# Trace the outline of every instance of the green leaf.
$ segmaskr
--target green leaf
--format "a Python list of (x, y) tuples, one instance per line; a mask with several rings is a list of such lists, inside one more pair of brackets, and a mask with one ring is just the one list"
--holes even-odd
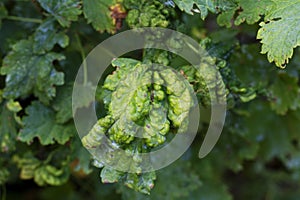
[(71, 21), (77, 21), (78, 17), (81, 13), (81, 8), (80, 1), (78, 0), (55, 0), (57, 1), (49, 0), (38, 0), (38, 1), (42, 7), (44, 9), (51, 15), (59, 22), (61, 26), (65, 27), (69, 27), (71, 23)]
[(217, 23), (221, 26), (227, 26), (225, 27), (230, 28), (232, 25), (232, 21), (236, 12), (236, 11), (237, 10), (234, 9), (230, 10), (220, 13), (217, 18)]
[(59, 123), (65, 123), (71, 119), (72, 117), (72, 100), (73, 84), (71, 83), (69, 83), (63, 86), (58, 88), (57, 89), (57, 94), (52, 104), (53, 108), (57, 113), (56, 114), (56, 121)]
[(189, 14), (193, 14), (192, 9), (194, 6), (194, 4), (195, 2), (191, 0), (185, 0), (187, 1), (179, 0), (174, 0), (174, 2), (179, 8), (181, 10)]
[(268, 11), (272, 8), (273, 2), (269, 0), (251, 0), (253, 1), (245, 0), (237, 0), (236, 3), (236, 7), (232, 7), (224, 12), (221, 13), (218, 17), (218, 23), (219, 25), (228, 27), (228, 28), (232, 26), (232, 21), (233, 21), (235, 25), (239, 25), (244, 22), (246, 22), (249, 24), (253, 24), (257, 22), (261, 19), (261, 17), (268, 13)]
[(273, 4), (273, 2), (269, 0), (250, 0), (252, 1), (246, 0), (239, 0), (239, 5), (242, 10), (241, 12), (238, 12), (238, 15), (236, 19), (235, 20), (235, 24), (238, 25), (246, 21), (249, 24), (253, 24), (257, 22), (261, 19), (261, 16), (265, 15), (270, 9), (270, 8)]
[(65, 48), (69, 43), (69, 39), (67, 35), (62, 31), (59, 31), (59, 29), (56, 25), (55, 21), (52, 18), (48, 19), (42, 24), (38, 27), (34, 35), (34, 42), (33, 49), (35, 53), (44, 53), (51, 50), (54, 46), (55, 45), (57, 44), (63, 48)]
[[(239, 25), (245, 21), (249, 24), (253, 24), (259, 21), (264, 15), (264, 22), (259, 23), (261, 27), (257, 34), (257, 38), (261, 39), (262, 47), (261, 53), (267, 53), (269, 62), (274, 62), (279, 67), (284, 67), (289, 61), (293, 54), (293, 49), (300, 45), (299, 35), (300, 29), (299, 11), (300, 7), (300, 0), (294, 0), (290, 1), (284, 0), (255, 0), (251, 1), (247, 0), (237, 0), (237, 6), (222, 13), (218, 17), (218, 24), (229, 27), (232, 25), (231, 21), (234, 20), (234, 25)], [(235, 14), (238, 16), (234, 19)]]
[(26, 113), (28, 116), (23, 117), (24, 128), (20, 131), (19, 138), (21, 141), (29, 143), (36, 137), (37, 137), (42, 145), (54, 144), (52, 143), (57, 142), (60, 144), (64, 144), (74, 135), (75, 131), (73, 124), (58, 124), (55, 120), (55, 112), (49, 108), (40, 103), (35, 101), (26, 109)]
[(202, 20), (203, 19), (205, 19), (208, 14), (208, 11), (211, 11), (213, 13), (219, 13), (217, 12), (228, 10), (235, 6), (235, 5), (234, 1), (230, 0), (221, 0), (217, 1), (211, 0), (174, 0), (174, 2), (179, 8), (181, 10), (189, 14), (193, 14), (197, 11), (194, 6), (200, 11)]
[(106, 31), (110, 33), (114, 33), (116, 28), (115, 25), (115, 21), (111, 15), (110, 7), (111, 7), (116, 4), (116, 0), (83, 0), (83, 11), (84, 15), (87, 20), (88, 23), (91, 23), (94, 28), (98, 31), (102, 32)]
[(15, 150), (15, 143), (17, 138), (18, 126), (17, 122), (16, 121), (16, 112), (18, 112), (20, 108), (19, 106), (21, 106), (16, 102), (14, 103), (19, 105), (17, 106), (12, 106), (9, 102), (5, 102), (0, 104), (0, 137), (1, 151), (5, 152)]
[(28, 40), (22, 40), (13, 46), (12, 51), (4, 58), (3, 62), (3, 66), (1, 69), (1, 74), (6, 76), (6, 85), (3, 96), (7, 98), (15, 99), (20, 97), (24, 98), (28, 96), (32, 93), (36, 96), (43, 102), (46, 104), (54, 97), (56, 92), (55, 85), (62, 85), (64, 81), (64, 77), (63, 73), (57, 71), (54, 67), (53, 62), (57, 60), (61, 60), (65, 58), (62, 54), (54, 53), (53, 52), (42, 54), (37, 54), (33, 52), (33, 43), (32, 38)]
[(271, 107), (279, 114), (285, 114), (288, 110), (289, 109), (295, 110), (296, 109), (300, 106), (300, 91), (298, 87), (298, 79), (299, 78), (290, 76), (286, 73), (279, 73), (275, 80), (274, 84), (270, 87), (270, 91), (273, 99), (275, 99), (271, 101)]
[(259, 30), (257, 36), (258, 39), (261, 39), (262, 47), (261, 53), (267, 53), (268, 58), (269, 62), (273, 62), (279, 67), (284, 67), (289, 61), (293, 54), (293, 49), (300, 45), (300, 12), (299, 14), (300, 6), (300, 0), (273, 0), (274, 4), (272, 8), (267, 14), (265, 18), (265, 22), (260, 23), (261, 28)]

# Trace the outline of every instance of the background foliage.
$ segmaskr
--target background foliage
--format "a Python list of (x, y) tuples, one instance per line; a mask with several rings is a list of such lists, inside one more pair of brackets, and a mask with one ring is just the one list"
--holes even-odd
[[(300, 92), (299, 85), (300, 61), (299, 50), (295, 48), (300, 45), (300, 0), (176, 0), (172, 1), (156, 0), (56, 0), (0, 0), (0, 146), (0, 195), (2, 199), (83, 199), (87, 196), (91, 199), (197, 199), (210, 200), (243, 199), (298, 199), (300, 195), (300, 111)], [(209, 122), (209, 101), (200, 77), (181, 64), (181, 60), (171, 55), (157, 51), (129, 53), (126, 57), (166, 64), (184, 72), (193, 87), (198, 93), (202, 108), (199, 132), (193, 144), (182, 158), (166, 168), (157, 171), (153, 189), (145, 191), (140, 190), (137, 183), (130, 185), (120, 179), (116, 184), (103, 184), (100, 177), (99, 164), (91, 159), (90, 155), (83, 147), (77, 135), (72, 119), (71, 100), (73, 82), (78, 69), (86, 54), (98, 44), (112, 34), (132, 28), (147, 26), (167, 27), (185, 33), (198, 41), (210, 54), (216, 64), (225, 82), (228, 102), (228, 109), (225, 127), (219, 142), (209, 156), (200, 160), (197, 155)], [(104, 116), (101, 94), (96, 105), (100, 116)], [(107, 180), (111, 174), (101, 171), (102, 180)], [(91, 102), (80, 102), (84, 106), (89, 106)], [(110, 74), (113, 68), (109, 68), (106, 74)], [(136, 192), (128, 187), (141, 191)]]

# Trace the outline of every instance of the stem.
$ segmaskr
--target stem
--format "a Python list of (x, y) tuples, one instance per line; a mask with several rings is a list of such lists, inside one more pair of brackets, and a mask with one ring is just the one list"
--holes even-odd
[(4, 184), (2, 186), (2, 192), (3, 192), (1, 200), (6, 200), (6, 188)]
[(27, 18), (15, 16), (9, 16), (5, 17), (5, 19), (17, 21), (27, 22), (34, 23), (40, 23), (44, 22), (40, 19), (32, 18)]
[(87, 69), (87, 64), (85, 58), (86, 56), (81, 42), (80, 38), (78, 34), (75, 34), (76, 40), (80, 51), (81, 57), (83, 61), (83, 70), (84, 76), (83, 85), (86, 85), (87, 83), (88, 76)]

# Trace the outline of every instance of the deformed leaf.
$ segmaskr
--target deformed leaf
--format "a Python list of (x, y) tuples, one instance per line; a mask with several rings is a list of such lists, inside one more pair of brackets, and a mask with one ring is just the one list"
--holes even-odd
[(4, 58), (3, 62), (3, 66), (1, 69), (1, 74), (6, 76), (6, 85), (3, 96), (7, 98), (15, 99), (20, 97), (22, 98), (26, 97), (32, 93), (40, 99), (44, 103), (48, 104), (50, 100), (54, 97), (56, 92), (55, 85), (62, 85), (64, 81), (64, 75), (62, 72), (58, 72), (54, 67), (53, 62), (57, 60), (61, 60), (65, 58), (62, 54), (54, 53), (53, 52), (42, 54), (35, 54), (33, 48), (33, 43), (32, 38), (28, 40), (22, 40), (17, 43), (13, 46), (12, 51)]
[[(141, 136), (146, 139), (146, 144), (150, 147), (154, 147), (165, 143), (165, 136), (168, 132), (171, 124), (176, 128), (178, 132), (184, 132), (187, 127), (190, 108), (193, 106), (194, 100), (191, 95), (193, 90), (188, 82), (179, 78), (177, 74), (172, 69), (164, 69), (154, 68), (150, 65), (143, 64), (131, 59), (124, 59), (120, 58), (113, 61), (112, 65), (118, 68), (115, 72), (107, 77), (104, 83), (103, 88), (110, 91), (110, 101), (105, 102), (108, 106), (108, 113), (105, 118), (100, 119), (87, 136), (82, 139), (83, 143), (86, 148), (94, 148), (101, 144), (102, 135), (107, 134), (110, 139), (120, 145), (127, 144), (133, 141), (135, 136)], [(166, 93), (163, 88), (163, 87), (166, 87)], [(153, 89), (150, 85), (154, 84)]]
[(55, 112), (51, 109), (45, 106), (39, 102), (35, 101), (26, 109), (27, 116), (23, 117), (24, 128), (20, 131), (19, 138), (21, 141), (29, 143), (35, 138), (38, 138), (41, 144), (44, 145), (52, 144), (57, 141), (59, 144), (64, 144), (74, 135), (75, 131), (73, 124), (58, 124), (55, 119)]
[(22, 108), (19, 102), (17, 101), (10, 100), (7, 102), (7, 106), (8, 110), (12, 111), (12, 112), (16, 113), (22, 110)]
[[(115, 182), (123, 180), (127, 186), (140, 192), (148, 194), (154, 185), (155, 173), (149, 173), (141, 174), (141, 163), (142, 159), (139, 153), (149, 151), (153, 148), (165, 143), (167, 135), (172, 131), (179, 133), (185, 132), (187, 129), (189, 114), (190, 110), (194, 103), (192, 94), (193, 88), (187, 81), (176, 74), (175, 70), (158, 66), (152, 66), (152, 64), (145, 64), (133, 59), (121, 58), (113, 60), (112, 65), (117, 68), (112, 74), (106, 77), (102, 88), (107, 91), (104, 103), (108, 109), (105, 117), (99, 119), (87, 135), (82, 138), (83, 145), (89, 150), (95, 153), (95, 158), (101, 167), (103, 166), (102, 162), (118, 164), (121, 169), (125, 171), (133, 171), (137, 173), (128, 174), (117, 171), (106, 166), (101, 173), (102, 182)], [(119, 147), (124, 147), (126, 155), (119, 151)], [(108, 144), (104, 144), (105, 136), (109, 137)], [(104, 148), (108, 145), (112, 148)]]
[(113, 169), (108, 167), (104, 167), (101, 171), (101, 179), (103, 183), (114, 183), (119, 181), (125, 173), (117, 171)]
[(69, 166), (67, 166), (63, 163), (62, 162), (60, 168), (49, 164), (50, 159), (45, 160), (47, 161), (42, 161), (36, 158), (32, 153), (33, 152), (28, 152), (23, 155), (24, 156), (18, 157), (20, 156), (14, 156), (13, 159), (15, 163), (16, 161), (18, 168), (20, 168), (21, 169), (20, 178), (25, 180), (30, 179), (34, 179), (34, 180), (39, 186), (52, 185), (56, 186), (64, 183), (68, 180), (70, 173)]
[(20, 178), (26, 180), (31, 179), (34, 177), (34, 173), (36, 169), (40, 166), (41, 162), (36, 158), (35, 158), (31, 152), (27, 152), (21, 157), (17, 156), (17, 155), (13, 157), (13, 160), (21, 170), (20, 174)]
[(148, 173), (143, 173), (139, 175), (138, 174), (128, 173), (126, 177), (125, 184), (126, 186), (142, 193), (147, 194), (149, 195), (151, 190), (154, 186), (154, 182), (156, 179), (156, 173), (154, 172), (146, 172)]
[(172, 14), (173, 9), (169, 9), (164, 6), (161, 1), (157, 0), (150, 1), (144, 0), (140, 1), (126, 0), (125, 2), (124, 0), (124, 5), (128, 10), (126, 21), (129, 27), (133, 28), (148, 27), (166, 27), (170, 24), (168, 19)]
[(124, 184), (128, 187), (136, 191), (140, 192), (144, 194), (150, 194), (151, 189), (154, 187), (154, 181), (156, 180), (156, 176), (155, 172), (150, 172), (139, 174), (120, 172), (108, 167), (104, 167), (101, 172), (101, 178), (103, 183), (115, 183), (120, 181), (124, 181)]
[(66, 182), (67, 182), (68, 178), (69, 178), (70, 172), (68, 167), (57, 168), (51, 165), (43, 165), (39, 167), (34, 171), (34, 181), (40, 186), (51, 185), (56, 186), (61, 185)]

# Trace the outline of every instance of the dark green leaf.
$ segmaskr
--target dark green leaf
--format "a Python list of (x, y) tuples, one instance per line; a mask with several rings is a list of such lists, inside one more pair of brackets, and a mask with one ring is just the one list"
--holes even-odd
[(174, 0), (174, 3), (178, 6), (180, 10), (184, 11), (189, 14), (193, 14), (198, 11), (195, 9), (194, 10), (195, 6), (199, 11), (201, 14), (201, 18), (204, 19), (205, 19), (208, 14), (208, 11), (210, 11), (214, 13), (219, 13), (217, 12), (228, 10), (233, 8), (231, 7), (235, 7), (234, 1), (228, 0), (221, 0), (217, 1), (211, 0)]
[(267, 103), (260, 101), (255, 101), (251, 102), (249, 109), (249, 114), (244, 120), (243, 126), (249, 134), (253, 136), (251, 137), (261, 143), (259, 151), (258, 156), (266, 160), (270, 160), (274, 157), (284, 158), (292, 149), (291, 136), (292, 132), (290, 133), (287, 127), (284, 122), (284, 118), (276, 115), (271, 109)]
[(71, 23), (71, 21), (77, 21), (78, 17), (81, 13), (81, 8), (80, 10), (81, 5), (79, 0), (55, 0), (57, 1), (49, 0), (38, 0), (38, 1), (43, 8), (59, 22), (61, 26), (65, 27), (69, 27)]
[(58, 124), (55, 119), (55, 112), (47, 107), (38, 102), (33, 102), (26, 110), (26, 114), (29, 116), (24, 117), (23, 121), (24, 123), (24, 127), (21, 131), (19, 135), (19, 139), (24, 142), (30, 143), (36, 136), (42, 145), (54, 144), (52, 143), (57, 142), (60, 144), (64, 144), (74, 135), (75, 131), (73, 124)]
[(296, 77), (289, 76), (288, 74), (283, 72), (284, 73), (279, 73), (275, 80), (274, 84), (270, 87), (270, 91), (272, 95), (271, 107), (279, 114), (285, 114), (288, 110), (289, 109), (295, 110), (296, 109), (300, 106), (300, 92), (298, 86), (298, 78)]
[[(17, 122), (16, 121), (16, 114), (14, 113), (18, 112), (20, 107), (19, 108), (12, 111), (12, 107), (10, 110), (8, 107), (8, 102), (4, 102), (0, 104), (0, 137), (1, 151), (11, 151), (15, 149), (15, 143), (17, 138), (18, 126)], [(18, 106), (20, 106), (19, 103)]]
[(54, 97), (56, 92), (55, 85), (62, 85), (64, 76), (63, 73), (59, 72), (54, 68), (53, 63), (55, 61), (64, 59), (64, 55), (52, 52), (44, 54), (35, 54), (33, 51), (33, 42), (30, 38), (30, 40), (22, 40), (17, 43), (13, 47), (12, 51), (4, 58), (3, 62), (3, 66), (1, 69), (1, 74), (6, 76), (6, 86), (4, 90), (4, 97), (13, 99), (21, 97), (23, 98), (28, 96), (32, 93), (36, 96), (43, 102), (47, 104)]
[(72, 99), (73, 85), (72, 83), (68, 83), (68, 84), (58, 88), (56, 97), (54, 100), (52, 105), (54, 110), (57, 112), (56, 115), (56, 121), (59, 123), (65, 123), (71, 119), (72, 117)]
[(113, 19), (111, 15), (110, 7), (117, 3), (116, 2), (115, 0), (83, 0), (83, 9), (84, 15), (87, 20), (87, 22), (92, 24), (92, 25), (96, 30), (101, 32), (106, 31), (110, 33), (114, 33), (116, 28), (115, 27), (115, 23), (116, 23)]
[(202, 181), (203, 185), (196, 190), (190, 193), (189, 197), (187, 198), (190, 200), (232, 200), (233, 198), (229, 192), (228, 189), (225, 184), (216, 183), (211, 181)]
[(64, 48), (69, 44), (69, 39), (67, 35), (62, 31), (59, 31), (57, 26), (53, 19), (47, 19), (43, 24), (38, 27), (34, 35), (34, 42), (33, 49), (35, 53), (44, 53), (51, 50), (56, 44), (60, 45), (63, 49)]
[(232, 7), (224, 12), (221, 13), (218, 17), (218, 24), (222, 26), (224, 25), (228, 27), (232, 27), (232, 24), (239, 25), (244, 22), (246, 22), (249, 24), (253, 24), (257, 22), (261, 19), (261, 17), (268, 13), (268, 11), (272, 8), (273, 4), (273, 2), (269, 0), (251, 0), (253, 1), (245, 0), (236, 0), (237, 5), (235, 6), (237, 7)]

